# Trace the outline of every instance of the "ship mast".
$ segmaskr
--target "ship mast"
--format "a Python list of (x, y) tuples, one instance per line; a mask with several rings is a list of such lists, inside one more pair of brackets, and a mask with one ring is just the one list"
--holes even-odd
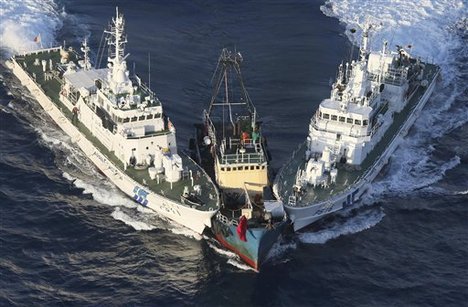
[[(233, 122), (232, 115), (232, 107), (239, 105), (246, 105), (252, 116), (252, 120), (255, 121), (256, 112), (249, 95), (245, 87), (241, 73), (240, 64), (243, 59), (239, 52), (234, 53), (226, 49), (223, 49), (219, 58), (217, 68), (215, 72), (214, 84), (212, 96), (208, 110), (208, 114), (212, 113), (215, 106), (227, 107), (229, 110), (229, 117), (232, 123)], [(228, 93), (234, 89), (239, 91), (240, 96), (238, 98), (234, 93), (230, 94)], [(219, 97), (223, 91), (224, 93), (224, 97)], [(252, 128), (254, 125), (253, 121)], [(234, 78), (231, 77), (232, 74)]]
[(364, 26), (364, 29), (362, 37), (362, 42), (360, 48), (360, 59), (361, 61), (365, 61), (367, 56), (369, 52), (369, 34), (372, 27), (372, 24), (369, 23)]
[(90, 49), (87, 42), (87, 40), (85, 37), (83, 44), (81, 48), (82, 53), (83, 51), (84, 57), (83, 68), (84, 70), (88, 70), (92, 68), (91, 61), (90, 63), (89, 53)]
[(110, 47), (110, 55), (108, 58), (108, 66), (109, 70), (108, 79), (110, 87), (114, 94), (133, 93), (133, 88), (129, 77), (129, 73), (127, 69), (126, 60), (129, 54), (125, 54), (125, 45), (127, 41), (126, 35), (124, 33), (125, 22), (122, 14), (119, 14), (118, 7), (116, 7), (116, 17), (112, 19), (110, 29), (105, 31), (109, 36), (108, 43)]

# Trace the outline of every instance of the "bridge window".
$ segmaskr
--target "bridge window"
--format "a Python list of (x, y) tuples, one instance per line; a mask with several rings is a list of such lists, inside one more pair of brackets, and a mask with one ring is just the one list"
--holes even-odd
[(140, 122), (141, 120), (145, 120), (146, 116), (145, 118), (145, 115), (143, 115), (139, 117)]
[(231, 171), (231, 167), (226, 167), (226, 171)]
[(123, 121), (125, 123), (129, 122), (131, 120), (128, 118), (124, 118)]
[(346, 121), (348, 124), (353, 124), (353, 119), (351, 118), (347, 118)]
[(354, 121), (356, 125), (361, 125), (361, 120), (357, 120), (357, 119)]
[(331, 115), (331, 120), (336, 121), (337, 121), (337, 115)]
[(153, 119), (153, 114), (149, 114), (151, 115), (147, 115), (146, 119), (148, 120)]
[(131, 122), (137, 121), (137, 117), (136, 116), (131, 118)]
[(323, 115), (323, 119), (329, 119), (330, 117), (330, 115), (325, 113)]
[(363, 125), (366, 126), (368, 125), (368, 120), (363, 120)]
[(250, 170), (254, 170), (255, 168), (255, 166), (250, 166)]
[(341, 116), (339, 118), (340, 123), (341, 122), (345, 122), (345, 117)]

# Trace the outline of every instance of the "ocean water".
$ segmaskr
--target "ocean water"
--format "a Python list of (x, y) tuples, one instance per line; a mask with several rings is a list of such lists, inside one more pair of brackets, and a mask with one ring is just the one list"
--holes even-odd
[[(386, 38), (391, 46), (412, 44), (414, 53), (442, 66), (442, 77), (433, 96), (412, 129), (372, 187), (372, 192), (359, 207), (341, 213), (301, 232), (284, 238), (273, 247), (268, 263), (257, 274), (208, 237), (195, 234), (139, 207), (110, 184), (56, 126), (8, 72), (2, 69), (0, 79), (0, 305), (155, 305), (376, 306), (464, 306), (468, 298), (468, 27), (466, 2), (459, 0), (389, 1), (356, 0), (224, 1), (146, 1), (30, 0), (18, 1), (0, 0), (2, 11), (0, 26), (1, 58), (36, 47), (33, 38), (40, 34), (43, 46), (61, 42), (76, 46), (84, 38), (88, 38), (96, 56), (102, 33), (117, 5), (127, 20), (129, 62), (144, 79), (148, 80), (148, 53), (151, 57), (151, 84), (177, 128), (179, 146), (184, 148), (210, 97), (210, 81), (221, 47), (235, 48), (244, 54), (243, 72), (247, 88), (262, 118), (275, 169), (285, 163), (292, 151), (306, 136), (310, 117), (321, 100), (328, 95), (330, 79), (335, 76), (336, 66), (354, 50), (351, 43), (359, 40), (360, 28), (366, 20), (380, 25), (371, 44), (377, 48)], [(359, 29), (353, 36), (349, 31), (350, 27)]]

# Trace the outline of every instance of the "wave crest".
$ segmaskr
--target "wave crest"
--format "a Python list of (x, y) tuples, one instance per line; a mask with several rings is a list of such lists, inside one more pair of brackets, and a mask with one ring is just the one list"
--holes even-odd
[(24, 0), (20, 1), (0, 0), (0, 6), (2, 10), (0, 21), (0, 40), (2, 43), (1, 52), (7, 56), (16, 53), (20, 53), (40, 48), (40, 44), (33, 41), (39, 34), (41, 38), (41, 42), (44, 47), (49, 46), (55, 42), (55, 35), (62, 25), (62, 20), (65, 13), (60, 10), (54, 0)]
[(373, 35), (371, 43), (373, 48), (379, 48), (384, 40), (389, 40), (390, 46), (412, 44), (414, 53), (424, 58), (432, 59), (440, 64), (444, 63), (450, 55), (450, 51), (461, 46), (461, 41), (455, 38), (455, 28), (466, 12), (466, 7), (463, 0), (428, 0), (424, 1), (392, 0), (375, 1), (371, 0), (327, 0), (326, 4), (321, 7), (322, 12), (328, 16), (337, 18), (349, 28), (357, 27), (356, 36), (347, 30), (347, 35), (352, 42), (356, 43), (359, 39), (362, 27), (367, 20), (373, 23), (382, 23), (382, 27)]
[(466, 3), (462, 0), (427, 0), (421, 1), (399, 0), (328, 0), (320, 9), (328, 16), (335, 17), (345, 24), (348, 29), (357, 27), (357, 32), (353, 35), (350, 30), (346, 33), (351, 42), (355, 43), (359, 42), (363, 25), (368, 21), (374, 24), (380, 24), (371, 37), (372, 49), (379, 49), (384, 40), (388, 40), (392, 49), (396, 45), (412, 45), (412, 53), (424, 60), (434, 61), (442, 67), (442, 81), (438, 84), (436, 90), (413, 127), (412, 131), (393, 155), (388, 172), (385, 177), (377, 180), (373, 185), (372, 198), (377, 199), (385, 192), (405, 193), (434, 185), (444, 177), (447, 171), (458, 166), (461, 158), (449, 150), (441, 157), (434, 154), (434, 144), (439, 143), (438, 139), (449, 133), (454, 129), (466, 124), (468, 120), (466, 115), (468, 111), (464, 97), (467, 87), (465, 77), (466, 65), (468, 22), (466, 15)]

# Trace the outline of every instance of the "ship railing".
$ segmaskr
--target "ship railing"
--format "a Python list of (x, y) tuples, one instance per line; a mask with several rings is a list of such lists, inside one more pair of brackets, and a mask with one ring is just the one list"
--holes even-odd
[(247, 208), (252, 209), (252, 204), (249, 193), (248, 194), (247, 182), (246, 184), (245, 182), (243, 187), (246, 201)]
[[(203, 174), (205, 179), (214, 187), (216, 186), (212, 179), (205, 170), (205, 169), (201, 167), (197, 167), (202, 173)], [(217, 207), (219, 207), (220, 194), (217, 188), (215, 188), (215, 195), (217, 202)], [(189, 154), (187, 154), (184, 150), (185, 156), (192, 164), (198, 166), (198, 164), (191, 158)]]
[[(273, 186), (274, 191), (276, 195), (279, 199), (284, 199), (286, 195), (282, 193), (284, 192), (282, 188), (283, 185), (281, 183), (284, 179), (285, 174), (287, 173), (291, 173), (292, 172), (287, 170), (293, 168), (294, 168), (295, 171), (294, 161), (296, 161), (296, 157), (303, 149), (305, 153), (304, 147), (307, 147), (307, 141), (303, 141), (305, 142), (300, 143), (297, 147), (293, 152), (291, 158), (285, 163), (284, 163), (275, 179), (275, 183)], [(305, 156), (303, 156), (300, 160), (299, 164), (305, 161)], [(294, 173), (297, 174), (297, 171)]]
[(182, 195), (181, 196), (181, 202), (184, 204), (193, 208), (196, 208), (201, 206), (204, 205), (190, 200)]
[(235, 164), (239, 163), (254, 164), (260, 164), (264, 162), (265, 162), (265, 158), (263, 154), (264, 153), (236, 153), (232, 154), (222, 154), (221, 157), (221, 163), (224, 164)]
[(213, 124), (207, 111), (205, 110), (203, 110), (203, 118), (204, 122), (208, 124), (210, 128), (208, 131), (209, 136), (211, 139), (213, 145), (216, 145), (216, 130), (214, 124)]
[[(121, 175), (121, 174), (126, 172), (120, 167), (107, 155), (103, 153), (102, 154), (97, 148), (92, 155), (96, 155), (102, 160), (99, 156), (100, 155), (104, 157), (109, 167), (113, 172), (115, 176)], [(67, 121), (71, 122), (71, 119), (67, 115), (63, 113), (62, 107), (56, 103), (52, 103), (62, 112), (63, 116)], [(127, 176), (127, 180), (129, 180), (133, 185), (138, 186), (145, 183), (138, 182), (129, 176)], [(36, 85), (37, 89), (46, 97), (50, 99), (42, 88), (37, 83)], [(201, 168), (200, 168), (208, 181), (214, 186), (213, 182), (206, 172)], [(216, 188), (215, 190), (217, 202), (217, 206), (219, 206), (219, 192)], [(196, 162), (187, 155), (185, 156), (195, 165), (197, 165)], [(32, 80), (33, 78), (27, 70), (23, 70)], [(85, 134), (81, 129), (77, 127), (78, 131), (82, 134)]]
[[(401, 126), (397, 133), (394, 134), (387, 147), (373, 163), (361, 175), (356, 178), (352, 184), (351, 184), (345, 189), (334, 196), (327, 200), (324, 200), (313, 205), (321, 205), (325, 204), (329, 202), (334, 202), (348, 193), (353, 189), (359, 186), (364, 184), (370, 180), (366, 177), (378, 166), (387, 162), (384, 160), (389, 158), (387, 154), (395, 140), (401, 135), (404, 130), (409, 128), (406, 123)], [(440, 70), (436, 71), (435, 75), (431, 83), (428, 87), (429, 88), (436, 80), (437, 75), (440, 73)], [(310, 205), (307, 203), (302, 204), (297, 204), (295, 205), (303, 207)], [(420, 99), (423, 100), (428, 93), (427, 91)], [(411, 110), (411, 113), (418, 105), (416, 104)], [(303, 143), (299, 147), (300, 150), (305, 143)], [(288, 165), (291, 164), (294, 159), (291, 159)], [(282, 181), (282, 176), (278, 179)]]
[[(124, 170), (113, 161), (108, 155), (103, 153), (97, 149), (91, 154), (98, 157), (102, 161), (101, 155), (106, 161), (109, 166), (108, 168), (112, 170), (114, 176), (118, 176), (124, 174), (125, 174), (125, 170)], [(71, 123), (71, 119), (63, 112), (62, 107), (51, 99), (39, 85), (35, 82), (37, 90), (42, 93), (47, 99), (52, 100), (53, 105), (61, 111), (64, 119)], [(134, 179), (127, 175), (127, 180), (131, 182), (135, 186), (145, 185), (144, 182), (138, 182)], [(206, 179), (210, 182), (212, 186), (215, 186), (209, 175), (201, 168), (200, 168), (205, 176)], [(219, 192), (216, 188), (215, 190), (217, 202), (217, 206), (219, 207)], [(33, 77), (29, 74), (29, 72), (23, 69), (23, 72), (33, 81)], [(185, 156), (195, 165), (199, 165), (187, 155)], [(86, 134), (83, 130), (76, 126), (80, 134)], [(16, 65), (20, 65), (16, 61), (15, 59)], [(93, 141), (87, 140), (91, 143)], [(92, 145), (96, 147), (95, 143)]]
[(78, 100), (78, 96), (77, 94), (73, 92), (69, 92), (68, 95), (63, 95), (68, 99), (69, 99), (72, 104), (74, 105), (76, 104)]
[[(345, 134), (340, 131), (340, 134), (358, 138), (360, 137), (364, 137), (369, 136), (372, 134), (369, 132), (367, 132), (363, 134), (361, 133), (357, 133), (351, 132), (352, 130), (356, 125), (353, 124), (351, 127), (350, 132), (346, 134)], [(319, 127), (315, 120), (315, 118), (312, 122), (312, 126), (313, 126), (315, 130), (320, 131), (326, 132), (330, 132), (330, 130), (324, 129)], [(350, 125), (352, 124), (343, 123), (343, 124)], [(366, 132), (367, 130), (367, 126), (363, 126), (361, 127), (366, 127)]]
[(60, 63), (56, 63), (56, 66), (55, 64), (57, 71), (59, 71), (60, 73), (64, 73), (66, 71), (62, 64)]
[[(247, 148), (254, 148), (257, 150), (262, 148), (258, 146), (256, 145), (260, 143), (260, 140), (255, 141), (252, 139), (251, 138), (247, 139), (242, 139), (244, 140), (231, 138), (229, 140), (229, 146), (230, 148), (235, 147), (243, 146)], [(222, 141), (225, 142), (225, 140)]]
[(224, 224), (230, 226), (230, 225), (237, 226), (238, 226), (238, 221), (235, 219), (228, 218), (228, 217), (224, 215), (219, 212), (218, 212), (216, 216), (217, 219)]
[(369, 73), (368, 76), (368, 80), (370, 81), (374, 81), (374, 82), (378, 81), (379, 78), (379, 74), (373, 73)]
[[(393, 69), (394, 70), (389, 70), (383, 77), (381, 81), (383, 83), (392, 85), (401, 86), (404, 82), (406, 79), (406, 71), (400, 71)], [(369, 73), (368, 80), (376, 82), (379, 78), (379, 75), (374, 73)]]
[[(228, 141), (225, 139), (221, 142), (220, 149), (222, 164), (231, 163), (262, 163), (265, 161), (263, 144), (259, 141), (254, 143), (253, 139), (243, 139), (245, 140), (234, 139), (230, 138), (229, 141), (229, 147), (228, 146)], [(252, 153), (242, 153), (241, 151), (242, 145), (246, 148), (254, 148), (256, 152)], [(228, 154), (226, 152), (226, 148), (233, 148), (236, 148), (236, 153)]]
[(24, 56), (36, 54), (45, 53), (49, 53), (53, 51), (57, 51), (61, 49), (61, 47), (50, 47), (52, 48), (38, 49), (40, 50), (30, 51), (25, 51), (22, 55)]
[(407, 71), (403, 68), (389, 68), (386, 74), (385, 74), (383, 82), (388, 84), (395, 85), (399, 86), (403, 84), (406, 79), (407, 75)]
[(159, 99), (158, 99), (153, 91), (144, 83), (138, 75), (134, 75), (133, 77), (132, 75), (132, 79), (136, 79), (135, 80), (138, 84), (141, 91), (150, 96), (151, 99), (155, 99), (157, 103), (160, 103)]

